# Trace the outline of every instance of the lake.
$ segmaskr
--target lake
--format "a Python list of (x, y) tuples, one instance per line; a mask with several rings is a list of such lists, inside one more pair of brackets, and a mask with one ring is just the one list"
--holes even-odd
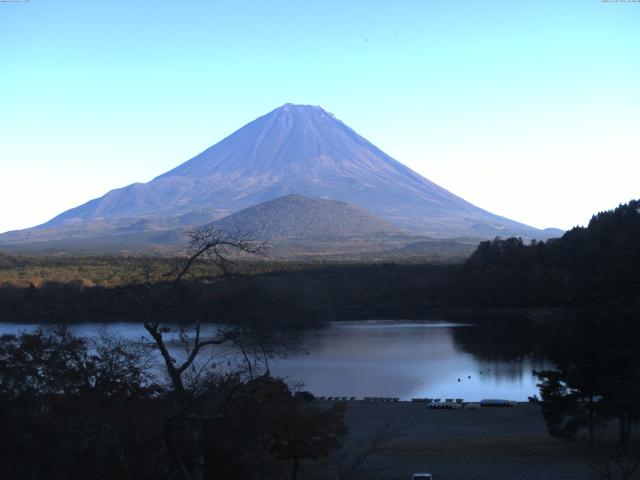
[[(489, 327), (434, 321), (347, 321), (330, 323), (294, 332), (298, 350), (285, 358), (277, 358), (270, 361), (270, 372), (291, 382), (305, 384), (302, 388), (320, 396), (358, 396), (398, 397), (405, 400), (417, 397), (462, 398), (468, 401), (476, 401), (486, 398), (502, 398), (521, 401), (538, 392), (533, 370), (545, 368), (544, 362), (517, 352), (527, 352), (526, 347), (514, 352), (512, 347), (515, 342), (488, 331)], [(70, 326), (75, 335), (94, 336), (100, 329), (133, 340), (147, 335), (144, 327), (135, 323), (96, 324), (89, 323)], [(31, 330), (38, 326), (0, 323), (0, 334)], [(203, 333), (216, 331), (216, 325), (206, 325)], [(487, 339), (495, 339), (495, 345), (487, 343)]]

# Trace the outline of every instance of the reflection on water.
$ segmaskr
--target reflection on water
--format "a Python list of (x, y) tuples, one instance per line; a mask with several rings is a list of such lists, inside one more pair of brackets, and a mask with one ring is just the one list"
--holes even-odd
[[(507, 360), (499, 355), (472, 354), (464, 345), (473, 345), (473, 338), (492, 337), (483, 327), (429, 321), (415, 322), (370, 321), (366, 322), (337, 322), (294, 333), (300, 353), (273, 360), (270, 367), (273, 374), (281, 376), (292, 382), (302, 382), (305, 388), (317, 395), (330, 396), (381, 396), (405, 399), (416, 397), (463, 398), (467, 400), (479, 400), (483, 398), (502, 398), (525, 401), (528, 396), (537, 393), (536, 380), (532, 373), (533, 369), (541, 369), (545, 365), (526, 356)], [(128, 339), (138, 339), (147, 333), (140, 324), (121, 323), (104, 326), (108, 333), (116, 333)], [(93, 336), (99, 330), (96, 324), (83, 324), (71, 327), (76, 335)], [(26, 327), (13, 324), (0, 324), (0, 333), (16, 333)], [(206, 325), (205, 330), (212, 333), (218, 328), (214, 325)], [(502, 348), (499, 342), (493, 345), (497, 352)], [(487, 349), (486, 342), (481, 342), (482, 348)]]
[(436, 322), (376, 322), (342, 322), (329, 324), (326, 328), (306, 332), (302, 337), (302, 347), (309, 353), (278, 360), (272, 368), (274, 372), (294, 381), (303, 380), (306, 389), (318, 395), (345, 396), (384, 396), (405, 399), (416, 397), (463, 398), (467, 400), (479, 400), (483, 398), (501, 398), (524, 400), (537, 392), (536, 380), (531, 371), (544, 367), (541, 362), (535, 362), (528, 357), (511, 360), (485, 360), (463, 350), (452, 338), (456, 330), (479, 331), (482, 327)]

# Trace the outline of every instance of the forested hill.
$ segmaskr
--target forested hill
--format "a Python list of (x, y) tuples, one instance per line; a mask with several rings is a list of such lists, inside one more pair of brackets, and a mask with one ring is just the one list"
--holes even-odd
[(365, 236), (403, 233), (388, 222), (359, 207), (343, 202), (325, 199), (315, 199), (296, 194), (291, 194), (253, 206), (219, 220), (213, 224), (221, 231), (236, 232), (250, 232), (254, 238), (269, 240), (278, 239)]
[(472, 301), (488, 304), (596, 304), (618, 302), (626, 304), (636, 303), (640, 292), (640, 200), (634, 200), (613, 210), (599, 213), (593, 216), (587, 227), (577, 227), (567, 232), (561, 238), (525, 245), (520, 238), (498, 239), (482, 242), (466, 263), (468, 292)]

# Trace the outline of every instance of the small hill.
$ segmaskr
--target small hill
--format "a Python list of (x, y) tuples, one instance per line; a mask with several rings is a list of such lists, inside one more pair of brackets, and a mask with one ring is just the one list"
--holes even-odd
[(398, 234), (403, 233), (390, 223), (359, 207), (340, 201), (310, 198), (297, 194), (290, 194), (250, 207), (212, 223), (221, 230), (229, 232), (249, 232), (253, 238), (264, 240), (287, 239), (312, 239), (346, 237), (364, 237), (382, 235)]

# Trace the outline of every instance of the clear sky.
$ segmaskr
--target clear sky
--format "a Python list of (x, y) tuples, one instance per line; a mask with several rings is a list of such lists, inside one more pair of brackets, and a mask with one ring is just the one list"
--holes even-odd
[(481, 1), (472, 0), (354, 1), (314, 0), (144, 1), (31, 0), (23, 3), (0, 3), (0, 231), (33, 226), (111, 189), (138, 181), (146, 181), (188, 159), (255, 118), (287, 102), (320, 105), (389, 154), (436, 183), (483, 208), (538, 227), (570, 227), (587, 222), (591, 214), (640, 196), (640, 2), (591, 0)]

